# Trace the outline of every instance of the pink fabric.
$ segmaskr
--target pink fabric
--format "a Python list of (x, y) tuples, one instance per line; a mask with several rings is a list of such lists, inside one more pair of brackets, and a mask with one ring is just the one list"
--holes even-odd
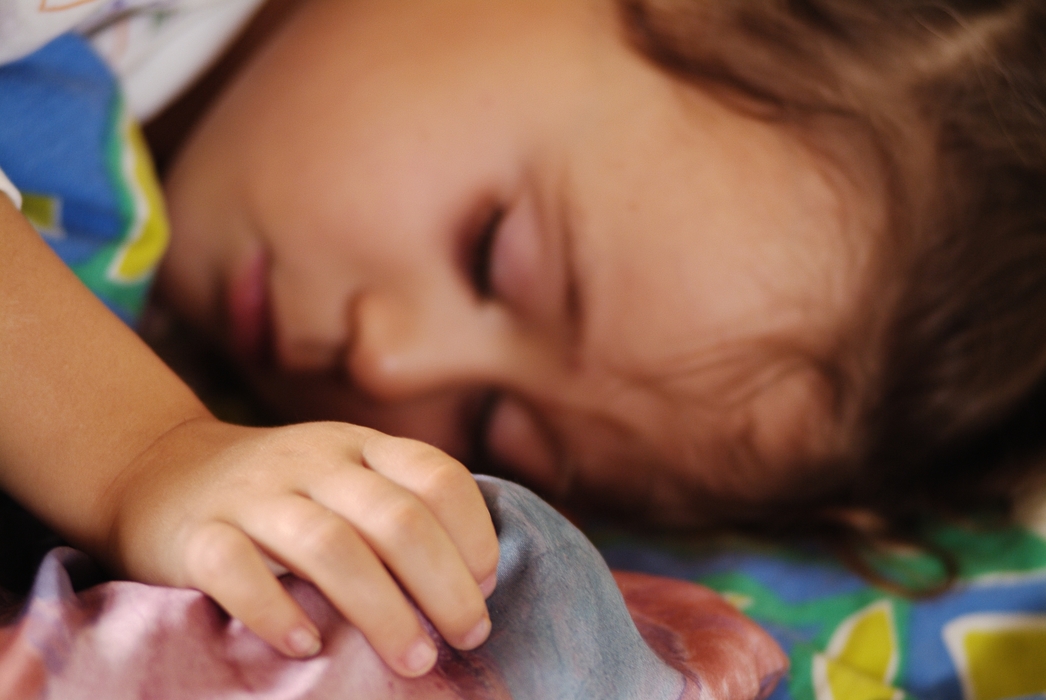
[[(319, 657), (302, 662), (283, 658), (199, 592), (155, 587), (129, 582), (107, 583), (74, 595), (57, 557), (50, 559), (41, 575), (55, 577), (54, 595), (36, 595), (18, 624), (0, 630), (0, 697), (24, 700), (33, 698), (96, 699), (250, 698), (272, 700), (319, 698), (387, 699), (404, 698), (492, 700), (511, 698), (496, 668), (479, 654), (458, 654), (444, 645), (437, 670), (423, 679), (405, 680), (395, 675), (382, 663), (358, 631), (342, 619), (310, 584), (290, 578), (286, 585), (320, 627), (327, 646)], [(713, 699), (766, 697), (786, 668), (787, 660), (772, 639), (713, 592), (685, 582), (618, 572), (614, 576), (643, 638), (670, 665), (694, 680), (683, 697)]]
[(773, 639), (715, 592), (704, 587), (672, 579), (615, 571), (613, 575), (622, 593), (630, 614), (644, 640), (665, 661), (692, 681), (688, 688), (700, 688), (699, 696), (705, 698), (766, 698), (788, 670), (788, 659)]
[(445, 648), (438, 671), (422, 679), (410, 681), (398, 677), (383, 664), (357, 629), (346, 623), (310, 584), (290, 578), (286, 585), (320, 629), (327, 646), (318, 658), (295, 662), (280, 655), (200, 593), (188, 590), (153, 587), (130, 582), (111, 582), (72, 596), (71, 589), (58, 597), (35, 596), (18, 626), (4, 630), (0, 655), (0, 697), (24, 699), (43, 697), (93, 700), (205, 698), (274, 700), (316, 698), (497, 698), (509, 696), (484, 692), (484, 669), (470, 669)]

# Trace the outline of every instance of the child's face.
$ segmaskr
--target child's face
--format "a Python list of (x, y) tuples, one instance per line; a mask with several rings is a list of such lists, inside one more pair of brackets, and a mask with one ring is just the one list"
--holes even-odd
[(623, 43), (614, 8), (605, 0), (307, 0), (209, 114), (171, 173), (168, 191), (175, 237), (160, 280), (166, 296), (188, 317), (216, 335), (243, 361), (264, 392), (297, 417), (335, 417), (426, 440), (465, 456), (478, 428), (488, 453), (536, 485), (556, 492), (568, 483), (628, 498), (672, 502), (681, 482), (717, 493), (763, 493), (781, 487), (796, 459), (829, 449), (834, 437), (827, 383), (797, 354), (827, 352), (851, 312), (867, 265), (870, 218), (855, 207), (852, 187), (780, 128), (742, 116), (663, 75)]

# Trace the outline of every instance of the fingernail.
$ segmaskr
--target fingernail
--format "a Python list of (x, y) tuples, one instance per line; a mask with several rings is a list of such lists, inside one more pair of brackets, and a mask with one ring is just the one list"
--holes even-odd
[(406, 668), (413, 674), (420, 675), (426, 672), (431, 668), (435, 661), (437, 656), (437, 651), (429, 638), (424, 638), (415, 642), (406, 653), (403, 658)]
[(295, 628), (286, 637), (287, 644), (295, 656), (302, 657), (311, 657), (316, 655), (321, 650), (322, 644), (318, 634), (305, 626)]
[(497, 583), (497, 573), (495, 572), (482, 582), (479, 587), (484, 598), (488, 598), (495, 590)]
[(486, 639), (491, 629), (491, 622), (489, 617), (485, 616), (482, 620), (466, 635), (462, 641), (462, 648), (468, 650), (474, 649), (483, 643)]

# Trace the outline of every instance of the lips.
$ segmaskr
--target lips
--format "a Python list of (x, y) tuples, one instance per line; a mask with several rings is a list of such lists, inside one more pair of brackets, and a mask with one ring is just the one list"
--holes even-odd
[(271, 349), (271, 315), (267, 280), (268, 270), (268, 261), (264, 251), (258, 251), (233, 277), (227, 291), (227, 307), (230, 326), (229, 335), (232, 353), (245, 360), (260, 361), (265, 359)]

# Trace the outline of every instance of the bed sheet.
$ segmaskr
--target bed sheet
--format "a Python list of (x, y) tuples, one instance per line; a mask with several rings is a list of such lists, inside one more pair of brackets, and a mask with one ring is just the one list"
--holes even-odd
[[(790, 656), (790, 677), (777, 688), (772, 700), (901, 700), (906, 697), (930, 700), (997, 700), (1042, 695), (1046, 689), (1046, 540), (1031, 528), (1016, 526), (1004, 529), (940, 526), (931, 534), (931, 541), (956, 555), (959, 570), (958, 583), (941, 595), (916, 600), (868, 583), (830, 557), (818, 553), (732, 542), (729, 546), (712, 548), (677, 539), (640, 540), (611, 536), (596, 536), (596, 541), (611, 567), (702, 583), (720, 592), (772, 634)], [(908, 553), (880, 557), (875, 563), (881, 573), (894, 581), (912, 583), (931, 581), (944, 574), (939, 560), (928, 555)]]
[[(673, 605), (673, 596), (700, 596), (697, 588), (673, 588), (672, 580), (699, 583), (720, 592), (729, 603), (759, 623), (787, 654), (791, 670), (772, 694), (772, 700), (901, 700), (906, 697), (939, 700), (998, 700), (1046, 695), (1046, 539), (1027, 526), (994, 531), (950, 526), (937, 528), (932, 539), (958, 556), (959, 580), (947, 593), (926, 599), (912, 599), (869, 584), (827, 556), (813, 552), (738, 543), (712, 547), (681, 539), (630, 538), (591, 532), (607, 562), (618, 571), (615, 578), (648, 645), (681, 668), (679, 649), (689, 649), (690, 663), (703, 655), (706, 666), (688, 670), (696, 678), (716, 679), (716, 652), (744, 656), (764, 639), (704, 634), (715, 623), (679, 619), (688, 604)], [(226, 634), (224, 654), (243, 653), (246, 660), (274, 667), (281, 662), (248, 633), (222, 617), (220, 611), (198, 593), (172, 591), (170, 606), (202, 616), (204, 628)], [(931, 580), (942, 573), (935, 558), (907, 553), (879, 560), (881, 572), (895, 580)], [(32, 697), (12, 690), (14, 627), (0, 632), (0, 697)], [(776, 677), (769, 666), (755, 672), (749, 662), (748, 691), (709, 687), (707, 697), (750, 696), (766, 690)], [(587, 677), (574, 663), (548, 666), (548, 658), (523, 665), (547, 681), (569, 666), (573, 679)], [(315, 613), (332, 615), (316, 592), (300, 582), (289, 583)], [(533, 617), (505, 585), (499, 591), (508, 616)], [(530, 686), (533, 697), (596, 697), (560, 679), (552, 683), (564, 693), (543, 695)], [(577, 590), (593, 588), (565, 579), (547, 598), (566, 602)], [(555, 545), (562, 563), (577, 564), (576, 550)], [(85, 601), (82, 593), (77, 605), (96, 616), (100, 598)], [(689, 610), (715, 617), (717, 609), (693, 600)], [(570, 657), (560, 648), (530, 641), (534, 648), (552, 649), (549, 657)], [(119, 584), (122, 596), (149, 589), (135, 584)], [(74, 579), (82, 560), (66, 557)], [(628, 666), (605, 659), (589, 668)], [(630, 578), (624, 571), (652, 574), (659, 579)], [(71, 589), (47, 594), (52, 600), (72, 595)], [(589, 628), (589, 637), (607, 637), (608, 632)], [(768, 645), (755, 655), (775, 658)], [(163, 629), (163, 621), (151, 620), (154, 633)], [(532, 552), (515, 563), (543, 558)], [(570, 627), (572, 618), (560, 615), (561, 624)], [(638, 697), (657, 697), (647, 687)], [(680, 641), (687, 630), (694, 632), (688, 642)], [(76, 636), (67, 628), (59, 631), (71, 639)], [(778, 656), (777, 672), (785, 667)], [(656, 610), (667, 599), (667, 609)], [(729, 651), (730, 643), (743, 647)], [(444, 650), (446, 664), (452, 652)]]

